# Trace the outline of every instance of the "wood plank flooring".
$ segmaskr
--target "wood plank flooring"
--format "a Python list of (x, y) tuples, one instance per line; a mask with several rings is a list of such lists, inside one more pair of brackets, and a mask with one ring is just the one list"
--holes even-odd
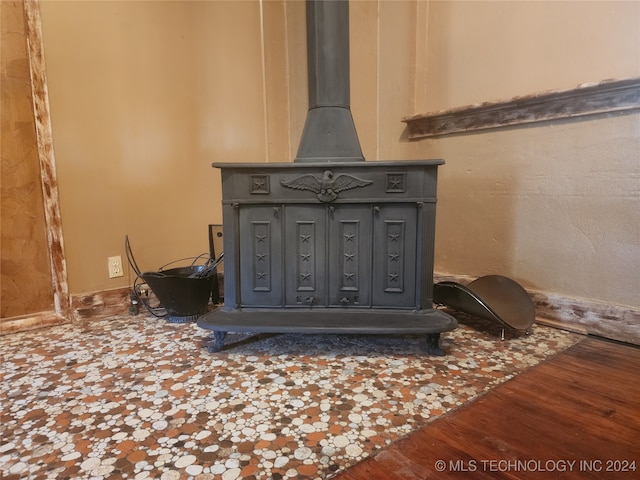
[(339, 480), (402, 480), (463, 478), (484, 479), (625, 479), (640, 478), (640, 348), (586, 336), (584, 340), (553, 358), (505, 383), (468, 405), (436, 420), (371, 457), (332, 478)]

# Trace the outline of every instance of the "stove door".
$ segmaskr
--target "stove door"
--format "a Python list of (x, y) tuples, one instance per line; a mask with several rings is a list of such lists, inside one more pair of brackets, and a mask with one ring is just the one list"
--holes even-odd
[(241, 304), (245, 306), (260, 307), (281, 306), (283, 298), (283, 282), (282, 233), (281, 207), (265, 206), (242, 206), (239, 213), (240, 247), (240, 266)]
[(286, 205), (285, 210), (285, 243), (286, 283), (285, 302), (286, 306), (322, 306), (326, 305), (327, 240), (327, 211), (325, 205)]
[(329, 305), (347, 307), (371, 307), (371, 286), (372, 210), (370, 205), (338, 205), (329, 207)]
[(374, 207), (373, 233), (373, 306), (400, 308), (416, 308), (416, 238), (418, 215), (416, 204), (381, 204)]

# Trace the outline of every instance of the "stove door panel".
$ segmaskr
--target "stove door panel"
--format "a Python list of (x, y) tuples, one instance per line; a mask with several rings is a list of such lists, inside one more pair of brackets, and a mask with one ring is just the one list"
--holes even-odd
[(281, 213), (281, 207), (264, 206), (241, 207), (239, 212), (240, 248), (240, 268), (241, 304), (245, 306), (282, 306), (283, 300), (282, 228)]
[(416, 204), (381, 204), (374, 207), (373, 262), (373, 306), (401, 308), (416, 308), (415, 292), (416, 288), (416, 238), (417, 208)]
[(337, 205), (329, 207), (329, 228), (330, 232), (329, 243), (329, 304), (334, 306), (371, 307), (371, 258), (372, 210), (369, 205)]
[(285, 303), (289, 306), (324, 306), (327, 302), (326, 288), (327, 256), (327, 208), (322, 205), (287, 205), (285, 209), (285, 254), (286, 272), (285, 282), (286, 286)]

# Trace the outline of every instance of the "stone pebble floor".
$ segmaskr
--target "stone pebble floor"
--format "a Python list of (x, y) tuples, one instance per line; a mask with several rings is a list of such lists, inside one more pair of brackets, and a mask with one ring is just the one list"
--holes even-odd
[(0, 401), (2, 408), (0, 431), (0, 479), (152, 479), (169, 480), (326, 478), (356, 463), (444, 413), (458, 407), (499, 384), (576, 343), (581, 336), (535, 324), (530, 335), (500, 337), (500, 329), (482, 320), (456, 313), (461, 327), (441, 335), (446, 357), (431, 357), (425, 354), (425, 341), (419, 336), (327, 335), (229, 335), (223, 352), (211, 354), (199, 346), (209, 333), (193, 324), (171, 324), (151, 316), (124, 316), (1, 336), (2, 355)]

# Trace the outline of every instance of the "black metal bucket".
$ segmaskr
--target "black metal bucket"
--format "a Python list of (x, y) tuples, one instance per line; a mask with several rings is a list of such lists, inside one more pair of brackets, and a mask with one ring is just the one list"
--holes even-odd
[(175, 268), (156, 272), (145, 272), (140, 275), (149, 286), (167, 313), (167, 321), (173, 323), (183, 323), (194, 321), (201, 315), (207, 312), (209, 303), (216, 278), (215, 269), (206, 276), (201, 277), (193, 276), (206, 267), (200, 265)]

